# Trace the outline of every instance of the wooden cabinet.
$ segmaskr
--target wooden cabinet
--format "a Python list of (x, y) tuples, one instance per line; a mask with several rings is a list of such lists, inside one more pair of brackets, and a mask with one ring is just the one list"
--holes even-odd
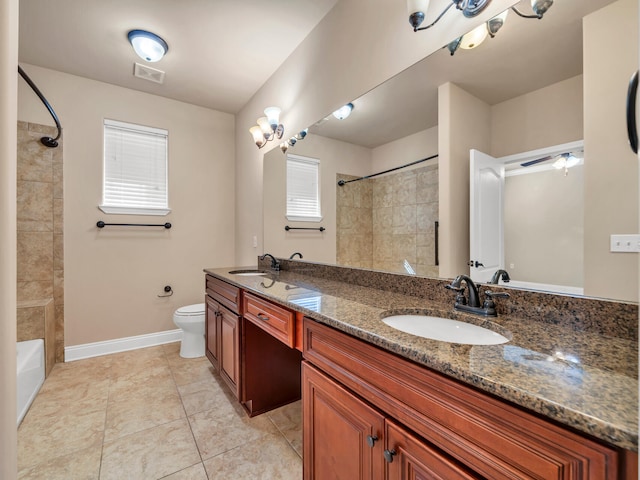
[(385, 449), (383, 454), (387, 462), (385, 479), (390, 480), (420, 480), (425, 479), (464, 480), (481, 479), (459, 463), (443, 454), (434, 447), (401, 426), (390, 420), (385, 420)]
[[(633, 453), (626, 459), (623, 452), (528, 412), (523, 409), (340, 332), (310, 320), (304, 320), (304, 358), (356, 397), (383, 413), (386, 419), (385, 449), (396, 453), (387, 471), (387, 478), (477, 478), (504, 479), (615, 480), (636, 478), (638, 470), (633, 471)], [(318, 453), (308, 450), (316, 448), (313, 437), (305, 443), (305, 479), (313, 473)], [(303, 406), (304, 429), (310, 428), (309, 422), (317, 421), (309, 410), (309, 399), (304, 398)], [(304, 384), (304, 394), (311, 395), (309, 387)], [(415, 433), (403, 432), (403, 424)], [(631, 466), (625, 471), (625, 463)]]
[(240, 304), (241, 290), (215, 278), (207, 276), (206, 283), (206, 321), (205, 325), (206, 347), (206, 354), (213, 366), (230, 388), (234, 395), (239, 399), (241, 387), (240, 376), (241, 368), (240, 364), (241, 328), (241, 318), (238, 313), (238, 305)]
[(320, 372), (305, 362), (303, 366), (303, 438), (304, 451), (303, 456), (305, 480), (322, 480), (326, 479), (347, 480), (382, 479), (384, 468), (382, 436), (384, 429), (384, 419), (381, 414)]
[(244, 317), (259, 327), (291, 348), (295, 348), (295, 316), (293, 312), (280, 306), (249, 293), (245, 293), (243, 303)]

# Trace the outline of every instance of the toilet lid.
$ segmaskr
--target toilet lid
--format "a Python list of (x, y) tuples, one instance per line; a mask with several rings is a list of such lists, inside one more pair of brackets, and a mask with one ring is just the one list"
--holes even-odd
[(177, 315), (189, 316), (196, 315), (201, 315), (205, 313), (205, 303), (201, 303), (197, 304), (180, 307), (175, 313)]

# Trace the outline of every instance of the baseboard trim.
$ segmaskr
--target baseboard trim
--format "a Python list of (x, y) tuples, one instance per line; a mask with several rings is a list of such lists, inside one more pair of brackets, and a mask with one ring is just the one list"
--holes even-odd
[(65, 347), (65, 362), (68, 362), (137, 349), (180, 341), (182, 337), (182, 330), (180, 329), (166, 331), (117, 339)]

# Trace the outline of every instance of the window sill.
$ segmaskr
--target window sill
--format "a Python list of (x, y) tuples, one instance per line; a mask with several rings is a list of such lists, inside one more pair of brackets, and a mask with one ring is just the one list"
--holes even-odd
[(288, 221), (307, 222), (321, 222), (323, 218), (322, 216), (314, 217), (308, 216), (302, 217), (304, 216), (293, 216), (287, 215), (286, 217)]
[(165, 216), (170, 213), (171, 213), (171, 209), (167, 208), (151, 208), (129, 207), (119, 207), (113, 206), (99, 205), (98, 208), (103, 212), (107, 214), (139, 215)]

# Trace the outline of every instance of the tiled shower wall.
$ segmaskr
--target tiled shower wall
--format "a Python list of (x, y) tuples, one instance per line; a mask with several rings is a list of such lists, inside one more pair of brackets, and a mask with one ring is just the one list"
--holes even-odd
[[(17, 297), (18, 305), (31, 305), (35, 302), (43, 302), (53, 298), (55, 325), (55, 361), (60, 362), (64, 361), (64, 262), (63, 239), (63, 149), (61, 139), (57, 148), (46, 147), (39, 141), (42, 136), (55, 136), (58, 131), (53, 127), (18, 121), (17, 160)], [(18, 325), (19, 333), (22, 326)]]
[[(432, 165), (373, 179), (356, 182), (337, 188), (337, 264), (395, 272), (407, 273), (405, 260), (418, 275), (437, 277), (439, 272), (436, 262), (435, 222), (438, 218), (438, 165)], [(338, 178), (347, 180), (355, 177), (338, 174)]]

